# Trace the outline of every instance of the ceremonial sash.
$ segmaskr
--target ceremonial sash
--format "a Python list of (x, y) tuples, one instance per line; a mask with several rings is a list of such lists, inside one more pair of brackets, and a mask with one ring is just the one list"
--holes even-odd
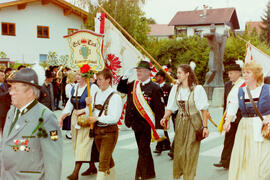
[(159, 136), (155, 128), (155, 124), (154, 126), (155, 121), (155, 117), (154, 113), (153, 113), (151, 108), (146, 101), (141, 90), (140, 83), (137, 79), (134, 83), (133, 92), (133, 101), (136, 108), (140, 114), (147, 122), (150, 126), (152, 130), (154, 138), (157, 140), (159, 139)]
[[(234, 85), (230, 91), (227, 97), (227, 105), (231, 102), (229, 101), (230, 95), (233, 89), (238, 88), (238, 89), (243, 86), (245, 86), (245, 81), (241, 78), (239, 78)], [(222, 117), (222, 118), (218, 127), (218, 130), (221, 134), (223, 130), (223, 124), (224, 126), (226, 115), (227, 115), (227, 111), (226, 109)]]

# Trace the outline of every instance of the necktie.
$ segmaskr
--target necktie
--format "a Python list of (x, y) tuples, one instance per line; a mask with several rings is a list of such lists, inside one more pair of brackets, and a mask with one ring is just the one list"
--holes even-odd
[(16, 123), (18, 119), (20, 112), (17, 108), (16, 113), (16, 114), (15, 118), (12, 123), (10, 128), (8, 136), (9, 134), (10, 136), (10, 134)]

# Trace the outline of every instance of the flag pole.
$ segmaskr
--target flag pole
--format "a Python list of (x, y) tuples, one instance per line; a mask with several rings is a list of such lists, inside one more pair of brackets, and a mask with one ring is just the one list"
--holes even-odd
[(129, 38), (130, 38), (135, 45), (142, 50), (143, 53), (148, 56), (153, 63), (157, 66), (158, 66), (159, 69), (164, 72), (171, 82), (174, 83), (175, 81), (175, 79), (167, 73), (157, 61), (142, 47), (128, 32), (113, 18), (105, 9), (98, 4), (99, 9), (106, 14), (107, 17)]

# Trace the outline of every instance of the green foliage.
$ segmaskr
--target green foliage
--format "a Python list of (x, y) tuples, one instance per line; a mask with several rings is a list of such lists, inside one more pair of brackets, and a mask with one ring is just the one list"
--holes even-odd
[[(148, 44), (147, 43), (147, 39), (148, 41), (147, 35), (150, 30), (149, 25), (148, 27), (149, 21), (146, 17), (145, 19), (145, 14), (141, 9), (139, 5), (139, 1), (135, 1), (125, 0), (118, 1), (120, 0), (100, 0), (99, 2), (102, 7), (124, 28), (132, 37), (142, 45)], [(90, 4), (89, 5), (89, 15), (87, 25), (86, 23), (86, 28), (91, 29), (89, 30), (94, 30), (94, 19), (96, 15), (97, 9), (97, 7), (95, 7)], [(145, 1), (140, 1), (141, 2), (143, 3)]]
[(1, 51), (0, 52), (0, 58), (6, 58), (7, 56), (7, 54), (5, 52)]
[(268, 4), (267, 4), (264, 16), (263, 15), (262, 20), (263, 26), (261, 26), (261, 37), (262, 41), (266, 42), (266, 45), (267, 43), (269, 47), (270, 45), (270, 1), (268, 1)]
[(54, 52), (50, 51), (48, 54), (48, 60), (46, 62), (42, 63), (43, 68), (44, 67), (49, 66), (62, 65), (67, 67), (71, 67), (72, 63), (68, 55), (62, 55), (59, 57), (56, 52)]

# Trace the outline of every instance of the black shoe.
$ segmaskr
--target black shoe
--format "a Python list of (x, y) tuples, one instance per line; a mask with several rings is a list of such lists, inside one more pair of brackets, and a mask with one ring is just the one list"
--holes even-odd
[(168, 155), (173, 161), (174, 157), (173, 152), (171, 150), (168, 154)]
[(78, 180), (78, 175), (72, 174), (68, 176), (67, 175), (67, 179), (72, 180)]
[(96, 167), (90, 166), (86, 171), (81, 174), (82, 176), (86, 176), (90, 175), (97, 174), (97, 170)]
[(212, 164), (216, 167), (224, 167), (224, 164), (220, 162), (218, 163), (217, 163)]
[(162, 152), (162, 150), (158, 149), (154, 150), (153, 152), (157, 154), (161, 154)]
[(166, 151), (171, 149), (170, 146), (163, 146), (163, 147), (162, 151)]
[(68, 139), (72, 139), (72, 136), (71, 136), (67, 134), (64, 136)]

